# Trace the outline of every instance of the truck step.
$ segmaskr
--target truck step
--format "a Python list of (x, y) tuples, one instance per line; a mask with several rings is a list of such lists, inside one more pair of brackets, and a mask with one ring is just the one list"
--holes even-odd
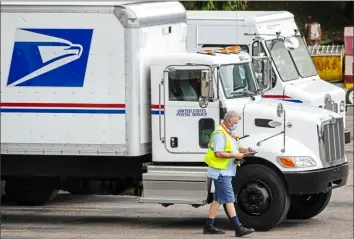
[(165, 166), (148, 166), (148, 170), (147, 173), (143, 174), (143, 194), (139, 202), (146, 203), (177, 204), (194, 204), (203, 205), (207, 203), (207, 199), (211, 184), (207, 176), (207, 167), (187, 167)]

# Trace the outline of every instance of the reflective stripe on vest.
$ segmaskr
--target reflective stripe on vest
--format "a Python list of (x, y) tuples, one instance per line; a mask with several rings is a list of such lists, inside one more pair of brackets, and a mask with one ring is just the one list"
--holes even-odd
[(231, 153), (233, 150), (232, 142), (229, 135), (221, 125), (219, 125), (214, 131), (211, 136), (208, 151), (206, 155), (205, 156), (204, 160), (208, 166), (213, 167), (211, 168), (222, 169), (220, 170), (226, 169), (231, 159), (229, 158), (222, 158), (216, 157), (213, 150), (214, 146), (214, 143), (212, 137), (217, 133), (222, 133), (224, 136), (226, 140), (225, 148), (224, 151), (227, 152)]

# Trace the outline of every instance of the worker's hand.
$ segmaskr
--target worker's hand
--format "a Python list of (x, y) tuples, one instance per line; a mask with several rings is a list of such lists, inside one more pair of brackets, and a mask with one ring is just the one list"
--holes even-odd
[(255, 152), (255, 150), (254, 150), (250, 147), (249, 146), (247, 150), (249, 151), (247, 152)]
[(235, 159), (240, 160), (244, 158), (244, 154), (240, 153), (236, 153), (234, 156)]

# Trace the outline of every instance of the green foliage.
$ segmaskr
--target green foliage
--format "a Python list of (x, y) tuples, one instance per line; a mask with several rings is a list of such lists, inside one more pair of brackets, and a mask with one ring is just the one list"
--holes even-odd
[(181, 1), (181, 2), (187, 10), (229, 10), (227, 11), (236, 10), (245, 10), (247, 7), (247, 1), (235, 0), (237, 1), (212, 1), (208, 0), (210, 1)]

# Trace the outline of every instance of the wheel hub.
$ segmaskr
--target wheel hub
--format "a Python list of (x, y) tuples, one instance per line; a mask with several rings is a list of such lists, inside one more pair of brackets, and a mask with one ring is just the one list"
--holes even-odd
[(252, 215), (256, 215), (263, 214), (269, 208), (270, 204), (270, 192), (267, 186), (262, 183), (257, 183), (253, 182), (246, 185), (246, 187), (239, 192), (239, 196), (238, 199), (240, 205), (244, 211), (248, 214)]

